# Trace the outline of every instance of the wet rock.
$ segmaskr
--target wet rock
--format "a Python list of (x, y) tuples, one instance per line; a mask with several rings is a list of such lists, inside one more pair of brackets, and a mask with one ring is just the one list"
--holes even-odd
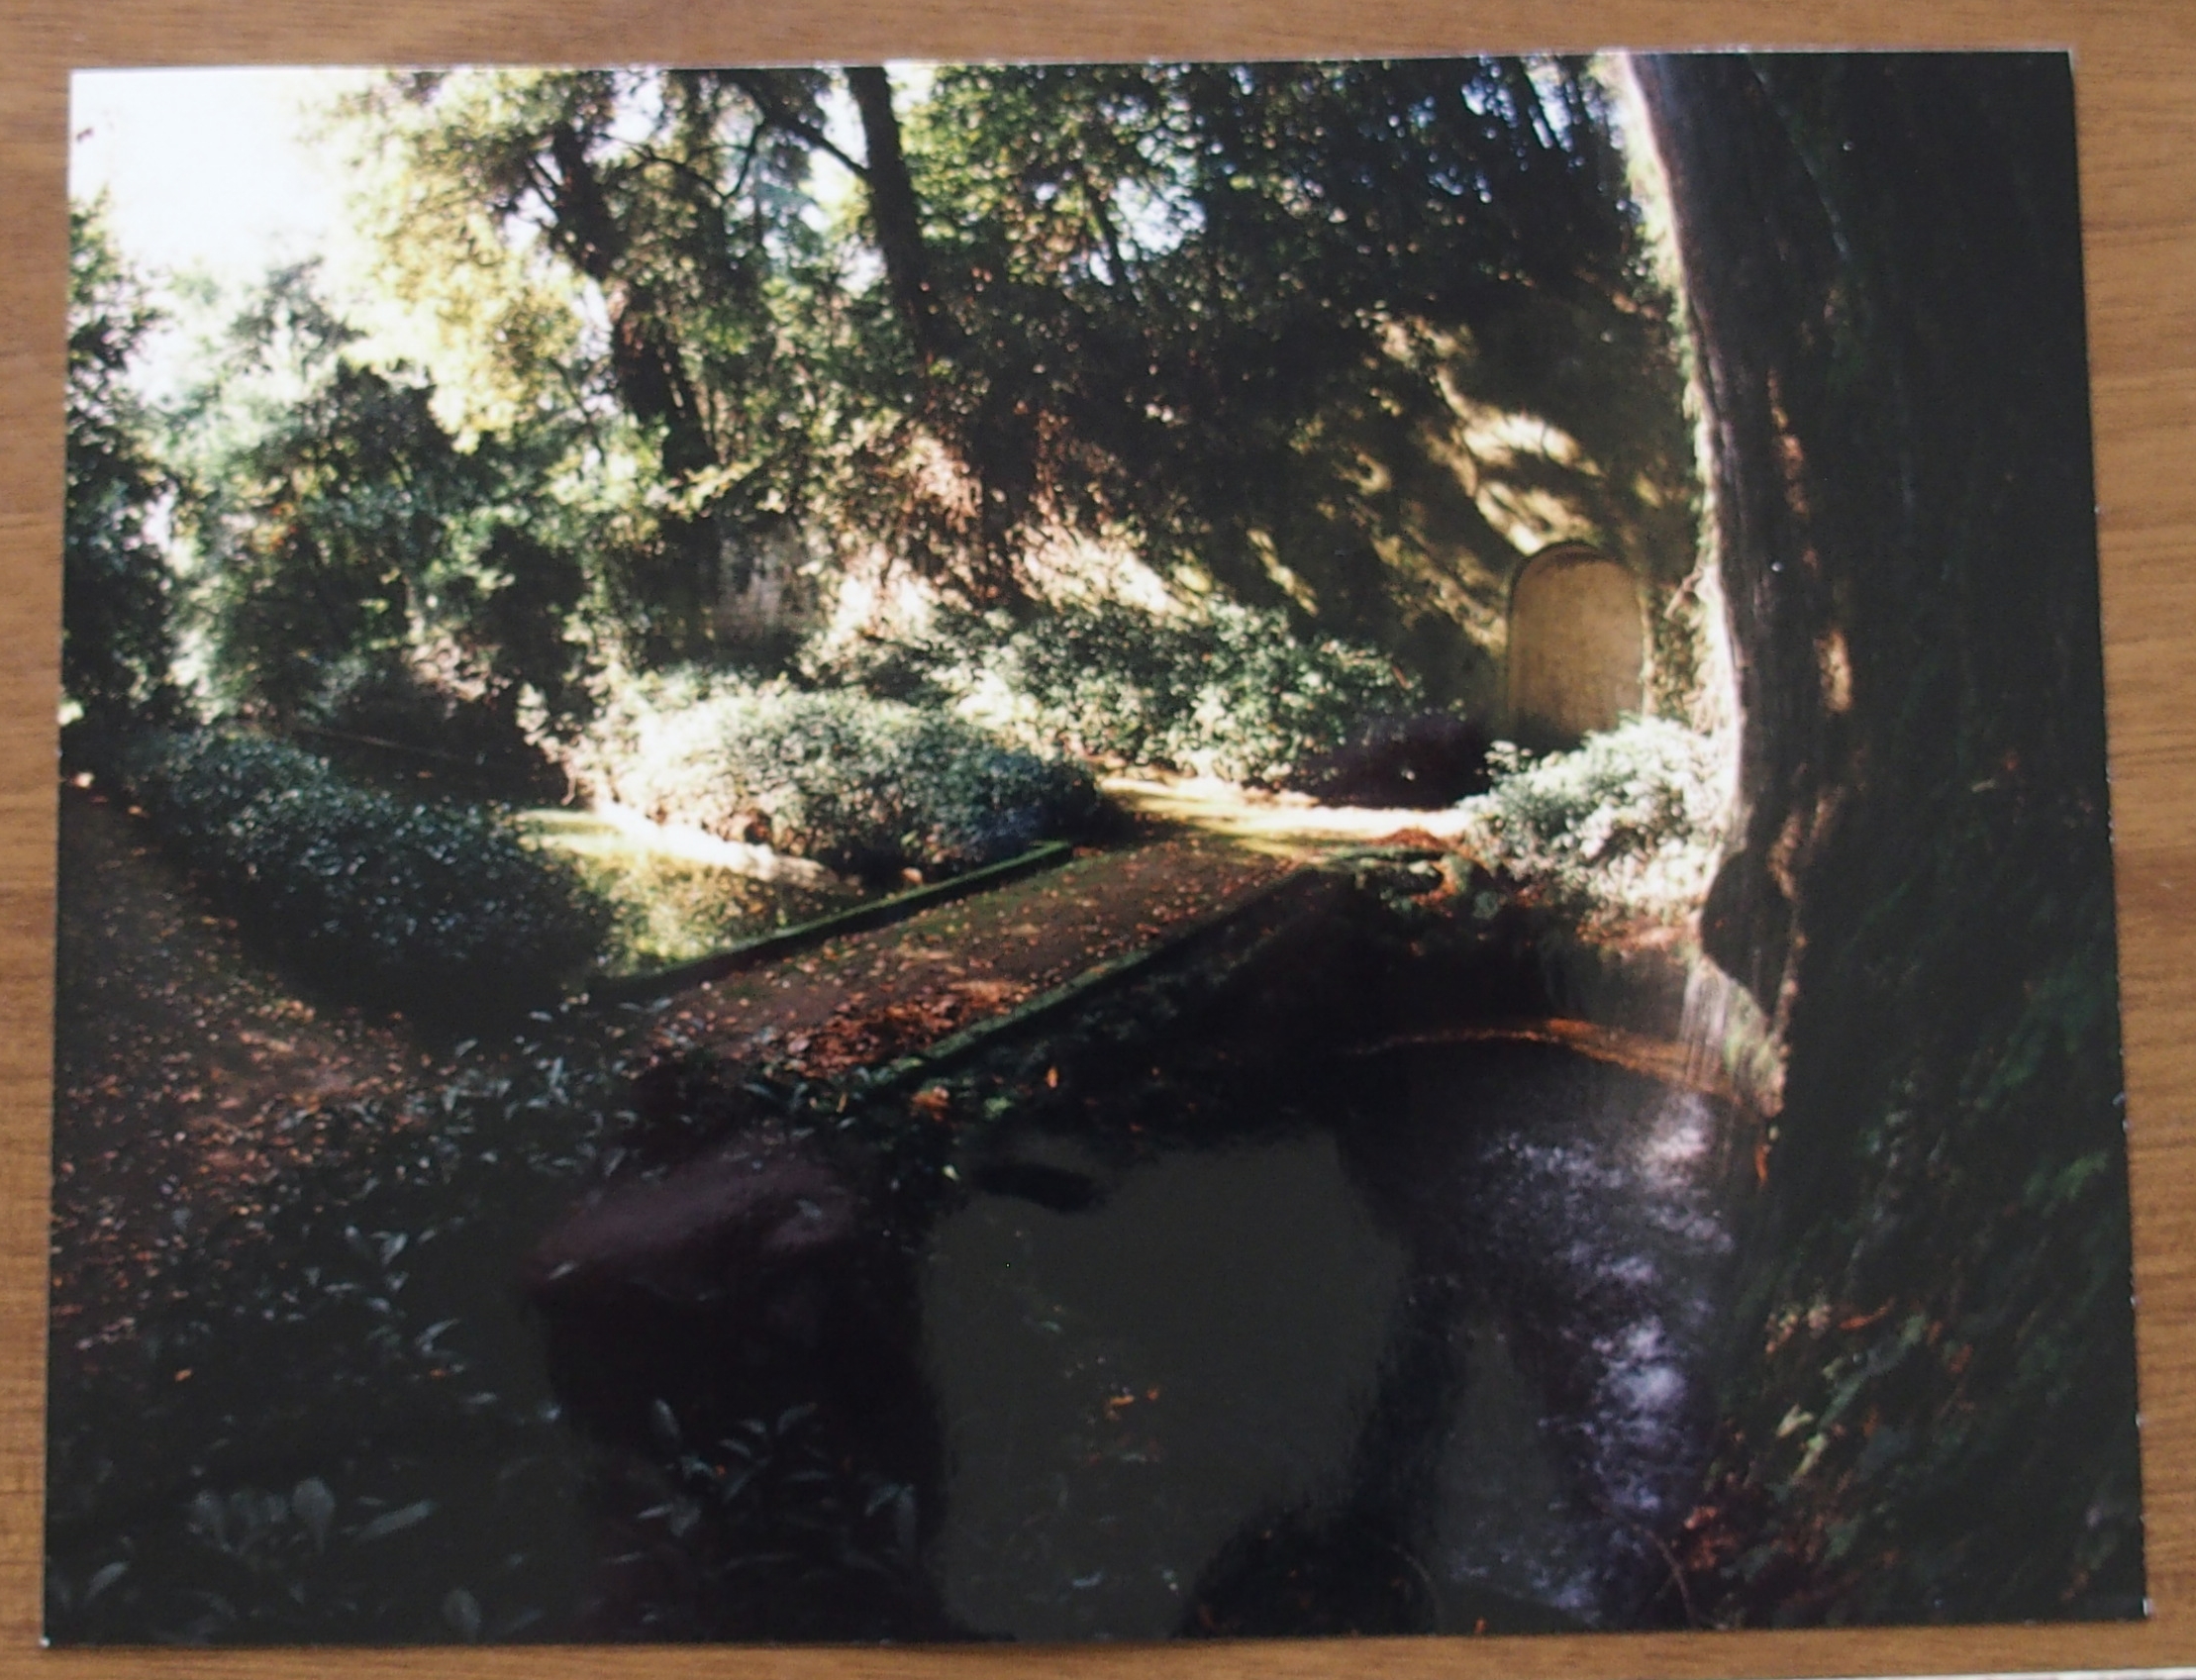
[(829, 1166), (798, 1154), (734, 1146), (657, 1181), (632, 1185), (604, 1196), (547, 1238), (530, 1258), (524, 1280), (528, 1295), (552, 1317), (639, 1308), (693, 1310), (738, 1299), (756, 1304), (781, 1289), (799, 1272), (845, 1265), (857, 1245), (854, 1196)]
[(659, 1179), (611, 1190), (546, 1238), (527, 1262), (520, 1282), (547, 1329), (552, 1381), (576, 1419), (605, 1437), (646, 1442), (658, 1401), (682, 1416), (749, 1417), (795, 1404), (815, 1404), (873, 1452), (913, 1468), (922, 1455), (920, 1377), (912, 1359), (903, 1263), (859, 1195), (833, 1166), (793, 1145), (744, 1140), (712, 1151)]

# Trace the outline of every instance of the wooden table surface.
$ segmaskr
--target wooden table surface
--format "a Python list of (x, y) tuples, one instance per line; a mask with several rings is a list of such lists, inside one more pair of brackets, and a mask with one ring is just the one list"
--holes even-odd
[[(1825, 1675), (2196, 1665), (2196, 0), (1482, 0), (1471, 8), (1418, 0), (8, 0), (0, 17), (0, 1678), (37, 1667), (78, 1675), (731, 1675), (876, 1676), (1179, 1674)], [(67, 79), (71, 67), (161, 63), (744, 61), (895, 57), (1218, 57), (1740, 45), (1824, 48), (2070, 47), (2076, 51), (2136, 1217), (2151, 1620), (2147, 1625), (1547, 1638), (900, 1651), (713, 1648), (43, 1653), (38, 1649), (60, 501)]]

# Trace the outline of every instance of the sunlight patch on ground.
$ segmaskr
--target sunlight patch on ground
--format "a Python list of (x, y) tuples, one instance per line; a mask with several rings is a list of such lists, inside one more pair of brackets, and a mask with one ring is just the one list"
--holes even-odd
[(1109, 776), (1100, 781), (1105, 793), (1140, 815), (1187, 826), (1270, 856), (1310, 858), (1337, 847), (1374, 843), (1405, 833), (1455, 841), (1466, 830), (1466, 819), (1458, 810), (1365, 809), (1322, 806), (1303, 794), (1265, 792), (1210, 778), (1160, 777), (1149, 774)]

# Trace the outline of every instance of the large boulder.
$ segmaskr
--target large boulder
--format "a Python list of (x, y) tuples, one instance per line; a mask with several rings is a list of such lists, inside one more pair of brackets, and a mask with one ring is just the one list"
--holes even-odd
[(646, 1442), (661, 1432), (658, 1401), (681, 1417), (751, 1417), (790, 1404), (813, 1404), (895, 1459), (907, 1456), (926, 1416), (902, 1265), (859, 1196), (839, 1171), (798, 1145), (747, 1138), (713, 1151), (661, 1177), (612, 1189), (549, 1235), (528, 1260), (521, 1282), (547, 1327), (553, 1382), (578, 1421), (604, 1436)]

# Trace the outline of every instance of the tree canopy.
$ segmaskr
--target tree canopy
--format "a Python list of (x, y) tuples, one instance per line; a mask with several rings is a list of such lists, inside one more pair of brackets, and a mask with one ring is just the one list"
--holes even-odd
[[(1518, 547), (1474, 503), (1481, 475), (1577, 502), (1581, 524), (1673, 576), (1691, 567), (1690, 531), (1655, 522), (1657, 504), (1687, 508), (1690, 469), (1666, 301), (1650, 283), (1605, 98), (1580, 61), (1454, 59), (1400, 63), (951, 67), (898, 88), (884, 70), (544, 72), (400, 77), (354, 107), (360, 136), (388, 158), (380, 201), (397, 281), (462, 340), (488, 340), (514, 415), (591, 414), (653, 491), (619, 593), (649, 602), (648, 652), (661, 658), (705, 649), (710, 604), (774, 537), (795, 526), (838, 553), (868, 543), (973, 604), (1016, 604), (1029, 591), (1031, 554), (1061, 532), (1121, 538), (1164, 571), (1192, 567), (1229, 592), (1392, 636), (1425, 615), (1439, 577), (1393, 579), (1392, 548), (1475, 548), (1500, 571)], [(1552, 454), (1457, 441), (1476, 420), (1527, 409), (1569, 441)], [(1457, 570), (1453, 552), (1412, 553), (1404, 570)]]
[[(1495, 698), (1508, 585), (1523, 557), (1554, 541), (1589, 541), (1639, 574), (1658, 626), (1696, 562), (1696, 485), (1671, 300), (1653, 275), (1608, 91), (1585, 60), (1456, 58), (1398, 62), (399, 72), (344, 106), (382, 300), (425, 331), (402, 360), (326, 299), (310, 267), (277, 273), (233, 322), (176, 436), (197, 491), (178, 511), (191, 549), (182, 615), (223, 704), (294, 719), (363, 678), (426, 671), (508, 719), (568, 711), (588, 670), (784, 659), (849, 576), (912, 579), (935, 600), (1025, 619), (1060, 588), (1059, 555), (1097, 547), (1130, 556), (1187, 599), (1232, 602), (1381, 650), (1440, 703)], [(98, 629), (102, 658), (136, 644)], [(116, 316), (115, 366), (136, 342)]]
[(79, 734), (103, 735), (139, 716), (160, 717), (173, 705), (171, 581), (158, 531), (178, 488), (159, 458), (151, 416), (127, 375), (158, 319), (140, 277), (128, 267), (115, 246), (99, 205), (71, 209), (66, 400), (66, 497), (64, 523), (62, 695)]

